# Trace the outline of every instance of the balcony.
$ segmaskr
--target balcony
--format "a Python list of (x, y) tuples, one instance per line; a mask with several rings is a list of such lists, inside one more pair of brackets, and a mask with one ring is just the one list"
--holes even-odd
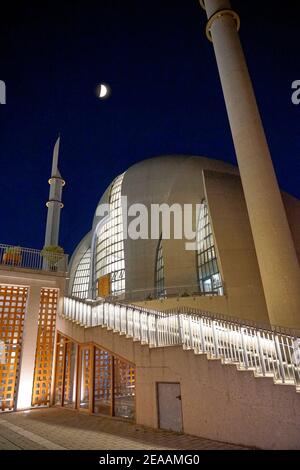
[(68, 255), (58, 253), (44, 254), (39, 250), (29, 248), (10, 246), (11, 245), (0, 244), (0, 268), (4, 269), (8, 268), (27, 269), (51, 272), (61, 274), (67, 272), (68, 260)]

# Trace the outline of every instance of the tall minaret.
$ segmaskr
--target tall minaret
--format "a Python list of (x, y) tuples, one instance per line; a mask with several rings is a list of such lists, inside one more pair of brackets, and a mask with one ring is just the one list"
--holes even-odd
[(250, 77), (238, 33), (240, 25), (240, 19), (237, 13), (231, 9), (230, 0), (200, 0), (201, 6), (206, 10), (208, 21), (206, 28), (207, 37), (213, 44), (237, 157), (244, 192), (258, 260), (267, 306), (271, 324), (300, 329), (300, 269), (295, 248), (273, 166), (269, 149)]
[(45, 247), (50, 246), (57, 246), (59, 241), (60, 212), (63, 207), (62, 198), (62, 189), (65, 184), (58, 169), (58, 160), (60, 141), (60, 137), (58, 137), (54, 148), (53, 157), (51, 178), (49, 180), (50, 187), (49, 196), (49, 200), (47, 203), (48, 210), (45, 239)]

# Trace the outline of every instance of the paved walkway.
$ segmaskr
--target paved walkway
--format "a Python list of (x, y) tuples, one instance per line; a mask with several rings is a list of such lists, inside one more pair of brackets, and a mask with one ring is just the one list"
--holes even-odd
[(53, 408), (34, 410), (29, 412), (7, 413), (0, 415), (0, 450), (18, 450), (22, 449), (33, 450), (39, 449), (44, 450), (232, 450), (239, 449), (238, 447), (189, 436), (158, 430), (154, 430), (116, 419), (97, 416), (91, 416), (71, 410)]

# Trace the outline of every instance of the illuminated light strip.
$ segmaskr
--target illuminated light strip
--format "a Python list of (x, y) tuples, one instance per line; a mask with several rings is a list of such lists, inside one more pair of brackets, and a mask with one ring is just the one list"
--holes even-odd
[[(273, 377), (275, 383), (285, 383), (296, 386), (296, 390), (300, 392), (300, 346), (294, 332), (288, 335), (252, 326), (243, 325), (222, 318), (218, 319), (201, 312), (202, 317), (176, 312), (167, 313), (159, 312), (132, 306), (105, 302), (99, 304), (92, 302), (83, 302), (65, 297), (65, 305), (64, 318), (73, 320), (86, 328), (91, 327), (103, 326), (114, 331), (153, 347), (162, 347), (176, 344), (182, 345), (184, 349), (192, 349), (197, 353), (201, 352), (207, 354), (209, 359), (216, 358), (223, 360), (227, 364), (237, 364), (240, 369), (252, 369), (257, 376), (268, 376)], [(83, 304), (87, 309), (85, 315), (81, 315)]]
[(229, 9), (224, 9), (218, 11), (211, 16), (208, 21), (206, 27), (206, 34), (209, 41), (212, 42), (211, 28), (213, 24), (216, 20), (222, 18), (220, 17), (228, 16), (232, 17), (235, 21), (236, 22), (237, 32), (238, 30), (239, 32), (241, 23), (239, 15), (233, 10)]

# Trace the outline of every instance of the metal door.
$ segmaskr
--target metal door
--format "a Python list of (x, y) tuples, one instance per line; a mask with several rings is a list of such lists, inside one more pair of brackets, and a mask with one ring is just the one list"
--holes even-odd
[(182, 417), (181, 394), (180, 383), (163, 383), (161, 382), (157, 384), (158, 413), (159, 428), (173, 431), (178, 432), (182, 432), (183, 428)]

